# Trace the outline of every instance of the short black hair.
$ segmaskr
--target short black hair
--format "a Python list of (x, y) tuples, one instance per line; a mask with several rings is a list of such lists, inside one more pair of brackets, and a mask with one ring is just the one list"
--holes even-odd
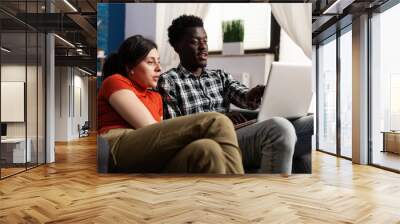
[(203, 27), (203, 22), (201, 18), (193, 15), (181, 15), (181, 16), (173, 20), (171, 26), (169, 26), (168, 31), (169, 43), (174, 47), (176, 43), (178, 43), (182, 38), (187, 28), (196, 27)]

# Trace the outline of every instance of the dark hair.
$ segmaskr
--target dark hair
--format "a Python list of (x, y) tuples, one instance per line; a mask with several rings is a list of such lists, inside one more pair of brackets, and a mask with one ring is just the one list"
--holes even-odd
[(157, 49), (157, 45), (151, 40), (147, 39), (140, 35), (135, 35), (126, 39), (121, 45), (117, 53), (113, 53), (108, 56), (103, 66), (103, 77), (105, 78), (113, 74), (117, 73), (126, 76), (129, 69), (131, 69), (142, 61), (148, 54), (152, 49)]
[(203, 27), (203, 22), (201, 18), (193, 15), (183, 15), (173, 20), (171, 26), (169, 26), (168, 31), (169, 43), (174, 47), (176, 43), (178, 43), (182, 38), (187, 28), (196, 27)]
[(121, 62), (118, 54), (116, 53), (111, 53), (106, 59), (103, 65), (102, 73), (103, 79), (104, 79), (114, 74), (123, 74), (125, 73), (125, 69)]

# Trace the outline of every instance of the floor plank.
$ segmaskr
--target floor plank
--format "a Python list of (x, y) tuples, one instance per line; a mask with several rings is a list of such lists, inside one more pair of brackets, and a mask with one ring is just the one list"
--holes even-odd
[(285, 178), (275, 175), (219, 176), (189, 176), (105, 174), (97, 174), (95, 160), (95, 137), (81, 138), (81, 140), (67, 143), (58, 143), (56, 147), (56, 163), (42, 166), (0, 181), (0, 223), (400, 223), (400, 175), (368, 166), (354, 165), (349, 161), (318, 152), (313, 152), (313, 175), (295, 175)]

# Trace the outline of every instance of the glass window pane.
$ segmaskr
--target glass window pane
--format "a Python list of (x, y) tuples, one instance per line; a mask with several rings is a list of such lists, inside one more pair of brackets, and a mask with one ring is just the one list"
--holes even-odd
[(319, 117), (317, 122), (319, 126), (318, 141), (318, 145), (319, 149), (327, 152), (336, 153), (336, 41), (335, 39), (323, 45), (318, 48), (318, 63), (319, 67), (318, 72), (319, 76), (318, 85), (318, 103)]
[[(371, 20), (372, 24), (372, 78), (371, 82), (372, 88), (372, 109), (371, 113), (372, 119), (372, 163), (398, 170), (400, 170), (400, 109), (400, 64), (398, 60), (398, 52), (400, 52), (400, 45), (398, 41), (400, 38), (400, 33), (393, 27), (397, 27), (400, 20), (400, 4), (399, 4), (380, 14), (376, 14)], [(398, 131), (394, 133), (388, 133), (385, 137), (382, 132), (390, 132), (393, 131)]]
[(341, 74), (340, 83), (340, 109), (341, 131), (341, 155), (347, 157), (352, 158), (352, 34), (351, 30), (347, 32), (340, 37), (340, 70), (341, 68), (340, 76)]
[[(45, 12), (45, 0), (36, 0), (34, 1), (7, 1), (1, 4), (1, 8), (11, 13), (9, 14), (0, 11), (0, 17), (7, 23), (0, 23), (0, 31), (1, 59), (0, 63), (1, 71), (1, 104), (0, 108), (1, 112), (2, 131), (0, 168), (1, 178), (8, 176), (35, 166), (39, 163), (45, 162), (45, 80), (44, 70), (45, 60), (45, 35), (34, 28), (38, 21), (33, 21), (38, 19), (37, 14)], [(32, 26), (27, 25), (22, 21), (30, 21)]]
[(27, 75), (27, 79), (26, 83), (27, 87), (27, 93), (26, 97), (27, 107), (27, 139), (30, 145), (30, 157), (28, 161), (28, 167), (32, 167), (37, 165), (37, 147), (38, 149), (37, 140), (37, 106), (38, 102), (37, 101), (38, 97), (37, 96), (38, 87), (37, 89), (38, 69), (37, 65), (38, 59), (38, 52), (37, 45), (38, 37), (36, 32), (28, 32), (27, 35), (28, 50)]
[(2, 134), (1, 147), (1, 172), (2, 178), (24, 170), (26, 161), (30, 161), (30, 141), (26, 142), (25, 100), (26, 80), (26, 32), (10, 32), (1, 34), (1, 48), (7, 50), (1, 50), (1, 108), (1, 121), (6, 130), (6, 133)]

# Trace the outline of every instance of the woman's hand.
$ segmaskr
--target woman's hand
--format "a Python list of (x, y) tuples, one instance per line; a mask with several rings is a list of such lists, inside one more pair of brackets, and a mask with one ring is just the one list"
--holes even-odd
[(120, 116), (124, 119), (133, 127), (137, 129), (151, 124), (156, 123), (156, 121), (153, 117), (149, 111), (136, 95), (131, 91), (126, 89), (122, 89), (112, 94), (109, 98), (109, 102), (113, 108), (117, 111)]

